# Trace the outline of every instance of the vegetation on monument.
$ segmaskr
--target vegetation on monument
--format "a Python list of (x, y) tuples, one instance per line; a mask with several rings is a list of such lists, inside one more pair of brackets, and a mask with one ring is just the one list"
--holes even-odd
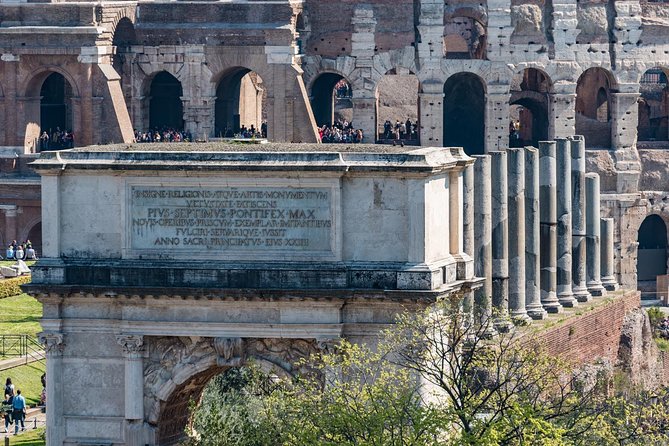
[(308, 364), (313, 372), (289, 381), (263, 372), (256, 366), (230, 370), (210, 383), (199, 407), (193, 406), (193, 422), (188, 441), (191, 446), (235, 445), (300, 446), (314, 445), (411, 446), (566, 445), (669, 445), (669, 394), (664, 390), (652, 394), (631, 389), (611, 389), (611, 379), (574, 372), (570, 365), (550, 356), (532, 340), (505, 333), (491, 337), (488, 322), (474, 323), (454, 305), (445, 303), (424, 313), (400, 316), (396, 327), (386, 332), (374, 351), (342, 341), (335, 353), (322, 355)]

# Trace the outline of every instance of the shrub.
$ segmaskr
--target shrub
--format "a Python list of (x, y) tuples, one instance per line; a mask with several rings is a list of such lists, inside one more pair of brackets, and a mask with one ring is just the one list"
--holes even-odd
[(28, 283), (32, 280), (30, 276), (21, 276), (19, 277), (11, 278), (0, 281), (0, 299), (17, 295), (21, 294), (22, 292), (20, 285)]

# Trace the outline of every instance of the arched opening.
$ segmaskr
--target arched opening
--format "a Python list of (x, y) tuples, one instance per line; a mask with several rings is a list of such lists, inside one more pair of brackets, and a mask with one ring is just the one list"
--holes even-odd
[(551, 90), (551, 82), (547, 75), (538, 69), (530, 68), (524, 70), (521, 75), (515, 76), (512, 82), (511, 89), (509, 135), (509, 141), (510, 147), (522, 147), (527, 145), (538, 146), (538, 141), (548, 140), (549, 128), (548, 112), (549, 100), (549, 94)]
[(474, 18), (462, 16), (449, 16), (447, 15), (444, 20), (444, 28), (443, 49), (444, 57), (448, 59), (485, 59), (486, 55), (486, 42), (485, 25)]
[(249, 69), (240, 67), (229, 71), (221, 77), (216, 90), (215, 115), (215, 137), (246, 137), (257, 136), (267, 137), (266, 113), (264, 108), (266, 93), (262, 79), (257, 73)]
[(638, 233), (637, 276), (637, 285), (639, 290), (650, 295), (654, 295), (656, 288), (656, 276), (667, 274), (667, 228), (665, 222), (660, 216), (653, 214), (645, 218), (640, 227)]
[(73, 128), (72, 109), (72, 87), (62, 74), (54, 72), (48, 75), (42, 84), (40, 91), (40, 140), (39, 144), (40, 150), (54, 150), (73, 147), (72, 126)]
[(114, 54), (112, 63), (114, 68), (121, 77), (121, 85), (128, 105), (131, 94), (129, 82), (131, 74), (130, 69), (129, 57), (131, 46), (136, 43), (136, 35), (134, 26), (129, 18), (124, 17), (119, 20), (115, 29), (112, 44), (114, 48)]
[(638, 122), (638, 141), (642, 141), (651, 146), (662, 146), (666, 147), (669, 140), (669, 85), (667, 71), (660, 68), (653, 68), (645, 72), (640, 81), (640, 92)]
[(457, 73), (449, 78), (444, 85), (443, 130), (443, 146), (462, 146), (468, 155), (481, 154), (485, 153), (484, 133), (485, 129), (484, 117), (485, 113), (485, 94), (484, 85), (479, 77), (471, 73)]
[(26, 240), (30, 242), (32, 246), (35, 250), (37, 255), (40, 256), (42, 252), (42, 226), (41, 221), (32, 227), (29, 231), (27, 235)]
[(419, 145), (418, 106), (419, 81), (416, 75), (405, 69), (393, 69), (381, 78), (377, 85), (377, 140), (383, 143), (391, 143), (396, 140), (412, 145)]
[(611, 148), (611, 137), (610, 94), (612, 90), (612, 78), (606, 70), (599, 68), (590, 68), (583, 73), (578, 80), (576, 92), (576, 133), (584, 136), (588, 148)]
[(183, 116), (183, 106), (181, 98), (183, 94), (181, 82), (175, 77), (166, 71), (163, 71), (155, 75), (150, 85), (149, 94), (149, 128), (155, 130), (169, 129), (178, 130), (183, 130), (184, 125)]
[(316, 78), (312, 84), (310, 100), (316, 122), (319, 127), (326, 126), (331, 126), (338, 122), (346, 121), (350, 123), (352, 119), (352, 89), (350, 83), (341, 75), (334, 73), (323, 73)]

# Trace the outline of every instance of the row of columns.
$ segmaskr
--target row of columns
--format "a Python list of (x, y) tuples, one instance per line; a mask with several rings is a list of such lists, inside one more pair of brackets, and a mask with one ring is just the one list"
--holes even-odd
[(476, 162), (465, 171), (465, 178), (471, 177), (472, 181), (465, 181), (465, 203), (472, 202), (473, 231), (464, 231), (464, 246), (470, 248), (474, 258), (475, 275), (486, 278), (484, 284), (474, 295), (474, 309), (484, 317), (494, 315), (495, 329), (508, 330), (512, 323), (524, 324), (533, 319), (543, 319), (547, 313), (558, 313), (565, 307), (572, 307), (617, 288), (614, 270), (613, 219), (601, 219), (599, 175), (585, 172), (585, 140), (580, 136), (539, 143), (539, 149), (530, 147), (491, 152), (487, 155), (475, 156)]

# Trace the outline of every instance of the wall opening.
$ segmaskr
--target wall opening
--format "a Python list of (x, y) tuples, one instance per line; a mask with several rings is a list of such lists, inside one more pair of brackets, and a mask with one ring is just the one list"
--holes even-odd
[(653, 214), (645, 218), (640, 227), (638, 233), (637, 276), (637, 285), (639, 290), (644, 294), (653, 296), (656, 291), (656, 276), (667, 274), (667, 228), (665, 222), (660, 216)]
[(38, 257), (42, 255), (42, 226), (41, 221), (32, 227), (29, 231), (25, 240), (29, 240), (32, 246), (35, 250)]
[(612, 126), (610, 110), (611, 110), (612, 77), (606, 70), (599, 68), (589, 68), (578, 79), (576, 93), (576, 133), (584, 136), (587, 148), (610, 148)]
[(351, 122), (353, 117), (352, 114), (352, 89), (350, 83), (341, 75), (334, 73), (323, 73), (316, 78), (312, 85), (310, 100), (316, 122), (319, 127), (326, 126), (332, 126), (336, 123), (343, 124), (344, 121)]
[(124, 17), (119, 20), (115, 29), (112, 44), (114, 48), (114, 53), (112, 63), (115, 70), (121, 77), (121, 86), (124, 92), (126, 99), (126, 104), (130, 104), (131, 92), (130, 78), (132, 74), (130, 68), (131, 45), (136, 44), (136, 35), (134, 26), (129, 18)]
[(181, 98), (183, 95), (183, 91), (181, 83), (178, 79), (166, 71), (156, 74), (151, 82), (149, 94), (149, 127), (153, 130), (183, 130), (184, 126), (183, 115), (183, 106)]
[(239, 67), (229, 71), (222, 76), (216, 88), (215, 119), (214, 131), (216, 137), (249, 137), (253, 136), (262, 137), (267, 137), (267, 130), (265, 105), (267, 93), (261, 77), (255, 72), (247, 68)]
[(40, 90), (40, 126), (41, 130), (40, 139), (40, 150), (52, 150), (73, 147), (73, 141), (71, 138), (73, 125), (72, 110), (72, 87), (65, 77), (59, 73), (50, 73), (43, 83)]
[(640, 81), (640, 91), (638, 119), (638, 141), (642, 141), (651, 147), (656, 145), (666, 147), (669, 140), (669, 85), (667, 71), (660, 68), (653, 68), (645, 72)]
[(381, 78), (377, 85), (377, 140), (386, 143), (394, 141), (400, 141), (410, 145), (419, 145), (418, 106), (419, 81), (416, 75), (405, 69), (392, 69)]
[(475, 18), (465, 16), (451, 15), (447, 13), (444, 19), (443, 53), (446, 59), (485, 59), (487, 43), (486, 42), (485, 25)]
[(511, 86), (509, 137), (510, 147), (522, 147), (528, 145), (538, 147), (538, 141), (547, 140), (549, 135), (549, 121), (548, 117), (549, 95), (552, 87), (551, 82), (547, 75), (538, 69), (529, 68), (513, 78)]
[(443, 126), (443, 146), (462, 146), (468, 155), (481, 154), (485, 153), (484, 133), (485, 129), (485, 92), (484, 85), (479, 77), (471, 73), (459, 73), (450, 77), (445, 83), (444, 89)]

